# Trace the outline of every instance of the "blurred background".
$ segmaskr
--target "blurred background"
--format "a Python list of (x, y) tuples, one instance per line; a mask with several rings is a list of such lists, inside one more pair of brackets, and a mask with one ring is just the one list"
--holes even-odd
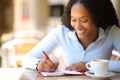
[[(64, 7), (68, 1), (69, 0), (0, 0), (0, 67), (21, 67), (21, 60), (22, 58), (25, 54), (26, 53), (35, 46), (35, 44), (39, 41), (51, 30), (61, 24), (61, 18), (63, 11)], [(112, 0), (113, 3), (119, 19), (120, 19), (120, 0)]]

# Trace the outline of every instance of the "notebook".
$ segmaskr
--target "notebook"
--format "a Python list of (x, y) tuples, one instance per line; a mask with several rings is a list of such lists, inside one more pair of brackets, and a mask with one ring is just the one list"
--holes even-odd
[(84, 72), (71, 71), (66, 70), (62, 70), (62, 71), (48, 72), (38, 72), (41, 74), (39, 75), (44, 77), (47, 76), (45, 77), (56, 76), (65, 76), (65, 75), (69, 76), (73, 76), (84, 75)]

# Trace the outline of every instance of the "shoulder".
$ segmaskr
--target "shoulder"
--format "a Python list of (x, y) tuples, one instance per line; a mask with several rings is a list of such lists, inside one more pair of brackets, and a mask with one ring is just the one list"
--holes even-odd
[(69, 31), (69, 29), (64, 25), (60, 25), (55, 29), (65, 31)]
[(113, 33), (120, 33), (120, 28), (114, 25), (115, 26), (112, 26), (110, 30), (112, 34)]
[(112, 26), (107, 28), (106, 31), (106, 32), (113, 33), (120, 33), (120, 28), (115, 25)]
[(49, 33), (61, 34), (59, 33), (68, 33), (70, 30), (64, 25), (59, 25), (54, 29)]
[(107, 29), (106, 31), (106, 35), (108, 35), (112, 37), (116, 37), (114, 36), (118, 37), (120, 34), (120, 28), (114, 25), (113, 26)]

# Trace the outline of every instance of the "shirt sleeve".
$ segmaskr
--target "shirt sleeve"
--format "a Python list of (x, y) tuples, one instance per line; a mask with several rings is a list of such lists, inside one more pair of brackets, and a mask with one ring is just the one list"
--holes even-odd
[[(112, 34), (111, 35), (113, 38), (113, 48), (116, 49), (120, 54), (120, 28), (119, 28), (115, 26), (112, 28)], [(111, 71), (120, 72), (120, 60), (116, 60), (118, 61), (110, 61), (109, 64), (109, 70)]]
[(113, 30), (111, 35), (113, 36), (113, 46), (120, 54), (120, 28), (116, 27), (113, 27)]
[(36, 63), (37, 64), (39, 60), (40, 60), (42, 59), (38, 59), (28, 55), (24, 57), (22, 61), (22, 66), (23, 68), (34, 69), (35, 71), (36, 67)]
[(110, 61), (109, 64), (109, 70), (108, 68), (109, 71), (120, 72), (120, 61)]
[(52, 51), (56, 48), (58, 44), (58, 40), (57, 37), (58, 35), (56, 34), (60, 33), (57, 31), (59, 31), (57, 28), (53, 30), (46, 35), (43, 40), (42, 40), (30, 51), (25, 55), (23, 60), (22, 61), (22, 67), (26, 68), (35, 69), (36, 69), (36, 65), (38, 62), (38, 61), (43, 59), (44, 57), (42, 53), (42, 49), (43, 50), (49, 55), (51, 52), (52, 54)]

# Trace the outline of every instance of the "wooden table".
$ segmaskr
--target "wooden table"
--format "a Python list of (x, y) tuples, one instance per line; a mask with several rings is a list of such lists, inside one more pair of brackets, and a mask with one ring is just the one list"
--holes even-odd
[[(36, 71), (27, 69), (19, 68), (0, 68), (0, 80), (100, 80), (102, 79), (89, 78), (91, 77), (83, 76), (67, 76), (53, 77), (40, 77)], [(120, 80), (120, 73), (116, 73), (116, 75), (109, 78), (103, 80)]]

